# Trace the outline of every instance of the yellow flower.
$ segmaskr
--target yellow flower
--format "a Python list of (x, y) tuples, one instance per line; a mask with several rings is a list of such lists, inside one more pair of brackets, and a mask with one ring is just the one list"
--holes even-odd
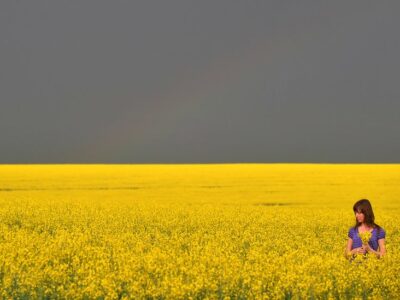
[(363, 244), (367, 244), (368, 243), (370, 239), (372, 234), (371, 233), (370, 231), (363, 231), (365, 232), (361, 232), (359, 235), (361, 239)]

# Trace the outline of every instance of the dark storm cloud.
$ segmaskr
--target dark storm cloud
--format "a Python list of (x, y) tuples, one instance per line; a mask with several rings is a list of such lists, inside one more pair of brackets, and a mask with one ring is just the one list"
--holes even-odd
[(400, 142), (396, 134), (400, 127), (399, 110), (400, 37), (397, 33), (400, 23), (397, 13), (400, 6), (396, 1), (77, 1), (2, 1), (0, 5), (0, 163), (95, 163), (268, 162), (399, 162)]

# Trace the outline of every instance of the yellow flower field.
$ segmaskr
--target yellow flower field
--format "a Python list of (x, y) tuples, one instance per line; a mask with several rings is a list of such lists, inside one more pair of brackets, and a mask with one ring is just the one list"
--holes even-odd
[[(0, 165), (0, 298), (96, 299), (320, 299), (394, 299), (400, 297), (400, 234), (399, 229), (400, 165), (258, 164), (195, 164), (191, 165)], [(350, 263), (343, 257), (348, 228), (356, 222), (352, 210), (353, 203), (362, 198), (370, 199), (378, 222), (386, 231), (387, 256), (380, 260), (371, 258)]]

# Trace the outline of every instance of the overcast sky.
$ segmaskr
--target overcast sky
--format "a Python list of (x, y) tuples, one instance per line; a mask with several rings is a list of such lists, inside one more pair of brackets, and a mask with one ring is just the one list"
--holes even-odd
[(5, 0), (0, 2), (0, 163), (216, 163), (239, 162), (360, 162), (373, 163), (400, 162), (400, 68), (399, 1), (179, 1), (39, 1)]

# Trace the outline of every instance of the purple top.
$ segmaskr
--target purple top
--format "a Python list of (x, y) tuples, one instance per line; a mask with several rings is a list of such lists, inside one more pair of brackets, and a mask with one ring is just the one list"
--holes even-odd
[[(377, 251), (379, 245), (377, 240), (385, 238), (385, 230), (382, 228), (379, 229), (379, 233), (377, 228), (373, 228), (372, 233), (372, 235), (368, 243), (371, 247), (373, 250)], [(358, 233), (358, 228), (351, 227), (348, 233), (348, 237), (352, 239), (353, 240), (352, 249), (357, 248), (362, 246), (362, 242), (360, 237)]]

